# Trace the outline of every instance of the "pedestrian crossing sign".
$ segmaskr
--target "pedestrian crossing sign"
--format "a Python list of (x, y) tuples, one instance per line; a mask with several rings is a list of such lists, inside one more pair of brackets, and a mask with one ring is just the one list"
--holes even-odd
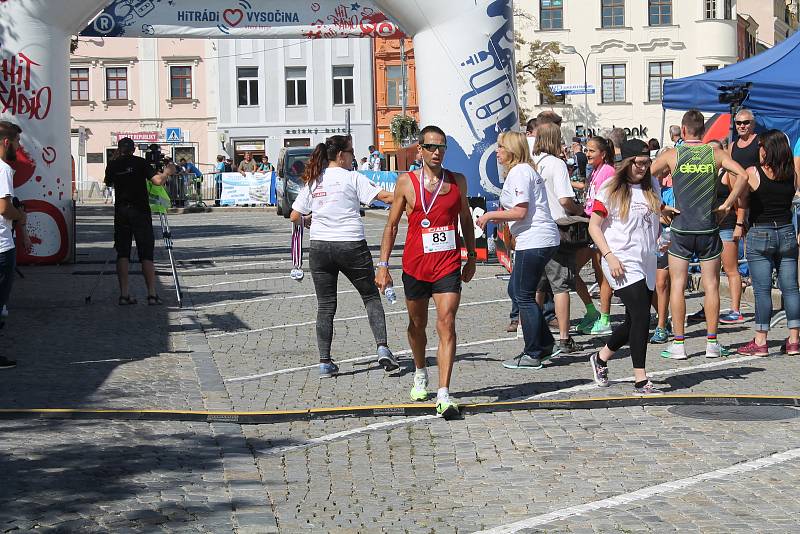
[(181, 128), (166, 128), (166, 141), (169, 143), (179, 143), (183, 141), (183, 138)]

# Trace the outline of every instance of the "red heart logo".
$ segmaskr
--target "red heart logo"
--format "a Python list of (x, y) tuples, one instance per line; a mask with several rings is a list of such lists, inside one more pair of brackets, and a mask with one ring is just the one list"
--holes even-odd
[(225, 9), (223, 13), (223, 17), (226, 23), (233, 27), (234, 27), (240, 24), (244, 17), (244, 12), (240, 9)]

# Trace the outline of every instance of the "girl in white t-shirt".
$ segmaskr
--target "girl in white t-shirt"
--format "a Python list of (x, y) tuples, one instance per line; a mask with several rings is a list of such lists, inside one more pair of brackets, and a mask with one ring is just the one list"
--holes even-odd
[(525, 135), (517, 132), (505, 132), (499, 135), (496, 153), (498, 163), (503, 166), (507, 173), (500, 198), (503, 211), (490, 211), (479, 218), (475, 223), (483, 229), (489, 221), (506, 222), (516, 241), (514, 264), (511, 276), (512, 293), (519, 307), (525, 347), (522, 354), (502, 364), (507, 368), (517, 369), (521, 368), (538, 369), (542, 367), (542, 362), (553, 355), (554, 339), (535, 299), (536, 291), (545, 266), (557, 251), (560, 240), (558, 229), (551, 215), (544, 180), (530, 165), (530, 155)]
[(590, 233), (602, 256), (603, 274), (626, 308), (625, 321), (613, 330), (605, 346), (590, 358), (595, 381), (600, 386), (609, 386), (607, 363), (623, 345), (629, 344), (635, 377), (634, 395), (643, 396), (662, 394), (647, 378), (645, 365), (650, 316), (649, 311), (655, 283), (657, 256), (657, 244), (661, 229), (660, 222), (661, 204), (659, 183), (651, 177), (649, 149), (641, 140), (630, 140), (622, 146), (623, 161), (613, 177), (608, 180), (595, 196), (589, 228)]
[(393, 195), (371, 183), (364, 175), (352, 170), (354, 155), (351, 138), (347, 136), (333, 136), (317, 146), (312, 154), (302, 177), (304, 185), (292, 206), (291, 220), (295, 224), (303, 224), (310, 229), (310, 242), (309, 261), (318, 302), (316, 331), (320, 360), (319, 371), (321, 379), (338, 375), (338, 367), (332, 360), (330, 352), (333, 335), (333, 322), (337, 304), (337, 286), (339, 272), (343, 273), (358, 291), (366, 308), (369, 322), (377, 344), (378, 363), (388, 372), (400, 367), (388, 347), (385, 316), (378, 289), (374, 282), (375, 277), (371, 253), (366, 242), (364, 228), (360, 213), (361, 204), (368, 205), (376, 199), (386, 203), (393, 202)]

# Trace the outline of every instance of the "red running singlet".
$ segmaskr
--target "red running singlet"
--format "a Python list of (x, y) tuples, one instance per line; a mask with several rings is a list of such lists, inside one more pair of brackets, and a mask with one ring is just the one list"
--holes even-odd
[[(427, 215), (422, 208), (422, 194), (427, 207), (433, 199), (434, 194), (421, 187), (419, 177), (415, 172), (409, 172), (415, 193), (415, 201), (413, 210), (408, 216), (408, 229), (402, 257), (402, 265), (403, 271), (417, 280), (432, 283), (461, 268), (461, 238), (458, 234), (458, 225), (461, 202), (460, 190), (450, 171), (443, 170), (443, 181), (451, 186), (447, 194), (439, 194)], [(422, 223), (425, 218), (430, 222), (429, 228), (424, 228)]]

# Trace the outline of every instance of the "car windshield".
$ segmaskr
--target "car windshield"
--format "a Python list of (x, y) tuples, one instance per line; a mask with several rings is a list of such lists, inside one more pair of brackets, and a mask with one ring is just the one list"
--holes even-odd
[(305, 168), (306, 164), (310, 158), (310, 155), (306, 154), (300, 154), (296, 155), (287, 155), (287, 161), (286, 165), (288, 177), (294, 181), (299, 182)]

